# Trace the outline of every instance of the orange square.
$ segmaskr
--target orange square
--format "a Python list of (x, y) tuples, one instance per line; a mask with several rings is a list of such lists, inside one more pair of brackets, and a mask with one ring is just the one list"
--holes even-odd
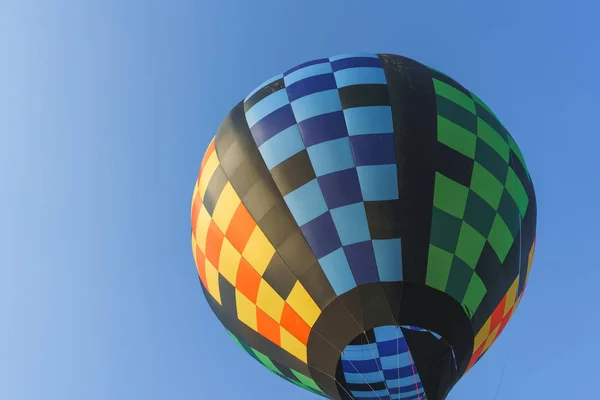
[(192, 225), (192, 231), (195, 233), (198, 216), (198, 215), (202, 206), (202, 202), (199, 195), (195, 194), (192, 207), (191, 219)]
[(202, 161), (201, 163), (200, 170), (198, 176), (198, 180), (200, 176), (201, 175), (205, 165), (212, 154), (215, 150), (215, 142), (213, 137), (206, 151)]
[(496, 328), (502, 321), (504, 317), (504, 314), (506, 302), (506, 295), (505, 295), (490, 317), (491, 319), (490, 332), (493, 332)]
[(201, 281), (205, 288), (208, 289), (208, 288), (205, 271), (205, 257), (200, 249), (196, 244), (196, 267)]
[(224, 236), (215, 223), (211, 220), (208, 231), (207, 235), (206, 248), (206, 257), (217, 270), (219, 269), (219, 258), (222, 244)]
[(242, 253), (256, 225), (256, 224), (252, 217), (242, 203), (240, 203), (235, 213), (227, 230), (226, 235), (229, 240), (238, 251), (238, 252)]
[(238, 270), (236, 282), (236, 288), (250, 300), (255, 304), (256, 304), (258, 292), (261, 280), (261, 277), (256, 270), (251, 267), (246, 260), (242, 258), (239, 265)]
[(257, 308), (257, 318), (258, 332), (263, 336), (279, 346), (281, 342), (280, 333), (280, 328), (279, 324), (275, 321), (263, 311), (259, 308)]
[(306, 345), (307, 345), (308, 340), (311, 329), (309, 325), (285, 302), (281, 319), (281, 326), (283, 327), (301, 342)]

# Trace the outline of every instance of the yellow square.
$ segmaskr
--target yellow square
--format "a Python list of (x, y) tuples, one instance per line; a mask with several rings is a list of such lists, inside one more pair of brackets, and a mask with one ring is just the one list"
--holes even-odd
[(192, 241), (192, 245), (193, 257), (196, 264), (197, 266), (197, 250), (196, 252), (197, 244), (195, 238), (195, 237), (192, 233), (191, 237)]
[(217, 201), (212, 217), (216, 224), (222, 232), (226, 233), (233, 216), (241, 202), (241, 201), (230, 182), (227, 182)]
[(218, 166), (219, 166), (219, 161), (215, 150), (209, 158), (207, 162), (204, 166), (202, 173), (198, 181), (198, 193), (201, 199), (203, 199), (209, 182)]
[(300, 282), (297, 281), (289, 295), (286, 301), (299, 316), (311, 327), (313, 326), (321, 313), (321, 311), (317, 305)]
[(245, 324), (254, 330), (258, 332), (257, 323), (257, 314), (256, 305), (254, 304), (238, 290), (236, 288), (236, 306), (238, 319)]
[(491, 318), (488, 318), (487, 322), (484, 324), (477, 334), (474, 339), (474, 344), (473, 351), (475, 352), (485, 341), (489, 335), (491, 326)]
[(499, 324), (489, 336), (487, 339), (485, 347), (485, 350), (489, 349), (491, 346), (495, 341), (497, 337), (496, 337), (499, 331), (500, 326)]
[(219, 274), (216, 268), (207, 260), (205, 260), (205, 272), (208, 289), (209, 292), (221, 306), (222, 305), (220, 295), (219, 278)]
[(205, 207), (202, 205), (198, 214), (195, 231), (196, 241), (201, 251), (206, 255), (206, 244), (207, 234), (211, 221), (211, 217)]
[(235, 287), (236, 285), (236, 278), (239, 264), (241, 256), (238, 252), (233, 246), (227, 238), (224, 238), (222, 245), (220, 254), (219, 259), (219, 272), (223, 275), (225, 279)]
[(245, 247), (242, 255), (255, 270), (262, 276), (275, 252), (274, 248), (262, 231), (257, 225), (251, 235)]
[(257, 306), (268, 315), (273, 319), (279, 323), (280, 322), (285, 302), (281, 297), (265, 280), (261, 280), (260, 285), (258, 290), (257, 301)]
[(288, 352), (304, 362), (307, 363), (307, 347), (301, 342), (282, 327), (280, 328), (281, 347)]
[(507, 296), (503, 313), (504, 317), (510, 310), (514, 304), (516, 300), (517, 294), (518, 285), (519, 281), (519, 277), (517, 275), (517, 277), (509, 289), (506, 295)]

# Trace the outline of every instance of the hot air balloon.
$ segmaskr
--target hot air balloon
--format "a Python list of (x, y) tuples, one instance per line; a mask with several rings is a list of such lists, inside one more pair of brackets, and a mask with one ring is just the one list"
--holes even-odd
[(332, 399), (445, 399), (453, 386), (480, 358), (498, 338), (520, 302), (526, 286), (535, 248), (536, 200), (531, 177), (515, 140), (481, 99), (445, 74), (406, 57), (389, 54), (348, 54), (306, 62), (264, 82), (228, 113), (204, 154), (193, 194), (191, 215), (193, 252), (202, 289), (212, 310), (234, 340), (251, 356), (277, 375), (317, 395)]

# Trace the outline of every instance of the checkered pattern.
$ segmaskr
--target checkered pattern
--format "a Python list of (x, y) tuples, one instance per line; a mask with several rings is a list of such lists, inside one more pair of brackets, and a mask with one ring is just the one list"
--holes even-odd
[(267, 368), (282, 378), (304, 389), (322, 397), (327, 397), (315, 382), (313, 379), (291, 368), (286, 367), (257, 350), (244, 343), (232, 333), (228, 331), (230, 335), (237, 344), (253, 358)]
[(345, 387), (357, 400), (378, 398), (382, 400), (395, 399), (426, 399), (422, 384), (407, 343), (400, 328), (395, 326), (382, 326), (374, 329), (375, 342), (365, 344), (352, 344), (346, 347), (342, 355), (341, 363), (346, 383)]
[[(277, 268), (273, 263), (276, 258), (275, 249), (252, 218), (222, 171), (213, 142), (204, 156), (192, 202), (192, 247), (200, 280), (210, 294), (220, 305), (225, 306), (225, 302), (235, 310), (240, 321), (303, 362), (307, 361), (307, 344), (310, 331), (321, 311), (300, 282), (295, 279), (284, 297), (275, 288), (277, 284), (267, 281), (269, 268)], [(227, 293), (228, 298), (224, 300), (223, 293)]]
[[(514, 313), (519, 304), (525, 289), (526, 283), (519, 294), (518, 287), (520, 277), (518, 276), (515, 280), (506, 294), (502, 299), (486, 322), (474, 338), (473, 354), (467, 368), (468, 371), (482, 356), (491, 346), (501, 334), (510, 319)], [(525, 280), (527, 282), (528, 277), (533, 258), (535, 247), (535, 242), (529, 252), (527, 270)]]
[(436, 170), (427, 280), (428, 285), (447, 293), (461, 303), (473, 316), (488, 290), (476, 270), (485, 246), (490, 246), (500, 263), (504, 262), (515, 241), (529, 204), (529, 198), (522, 179), (529, 179), (528, 173), (520, 174), (515, 171), (527, 171), (521, 153), (512, 138), (483, 102), (479, 98), (455, 84), (449, 79), (445, 81), (433, 78), (436, 93), (439, 152), (438, 156), (441, 160)]
[[(288, 207), (337, 295), (342, 294), (361, 284), (382, 281), (398, 281), (402, 279), (400, 237), (372, 240), (365, 203), (399, 199), (392, 115), (387, 90), (386, 78), (379, 58), (371, 53), (339, 56), (305, 63), (269, 80), (254, 91), (245, 101), (245, 115), (254, 140)], [(304, 171), (301, 178), (298, 171)]]

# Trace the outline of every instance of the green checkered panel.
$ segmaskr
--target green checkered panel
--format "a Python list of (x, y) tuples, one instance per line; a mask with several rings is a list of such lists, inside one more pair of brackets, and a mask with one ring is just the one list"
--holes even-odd
[(257, 361), (268, 369), (284, 379), (302, 388), (322, 397), (327, 397), (318, 386), (313, 379), (291, 368), (288, 368), (272, 360), (266, 355), (242, 342), (232, 332), (228, 331), (229, 334), (239, 346)]
[(450, 295), (462, 304), (473, 315), (486, 294), (486, 287), (475, 271), (486, 243), (492, 248), (500, 263), (504, 262), (517, 236), (529, 203), (529, 199), (523, 183), (515, 170), (524, 171), (521, 178), (530, 179), (521, 153), (514, 140), (487, 106), (476, 96), (453, 84), (449, 78), (446, 82), (433, 78), (437, 107), (437, 137), (439, 143), (453, 153), (449, 159), (440, 162), (450, 164), (437, 169), (435, 182), (429, 255), (427, 273), (427, 284)]

